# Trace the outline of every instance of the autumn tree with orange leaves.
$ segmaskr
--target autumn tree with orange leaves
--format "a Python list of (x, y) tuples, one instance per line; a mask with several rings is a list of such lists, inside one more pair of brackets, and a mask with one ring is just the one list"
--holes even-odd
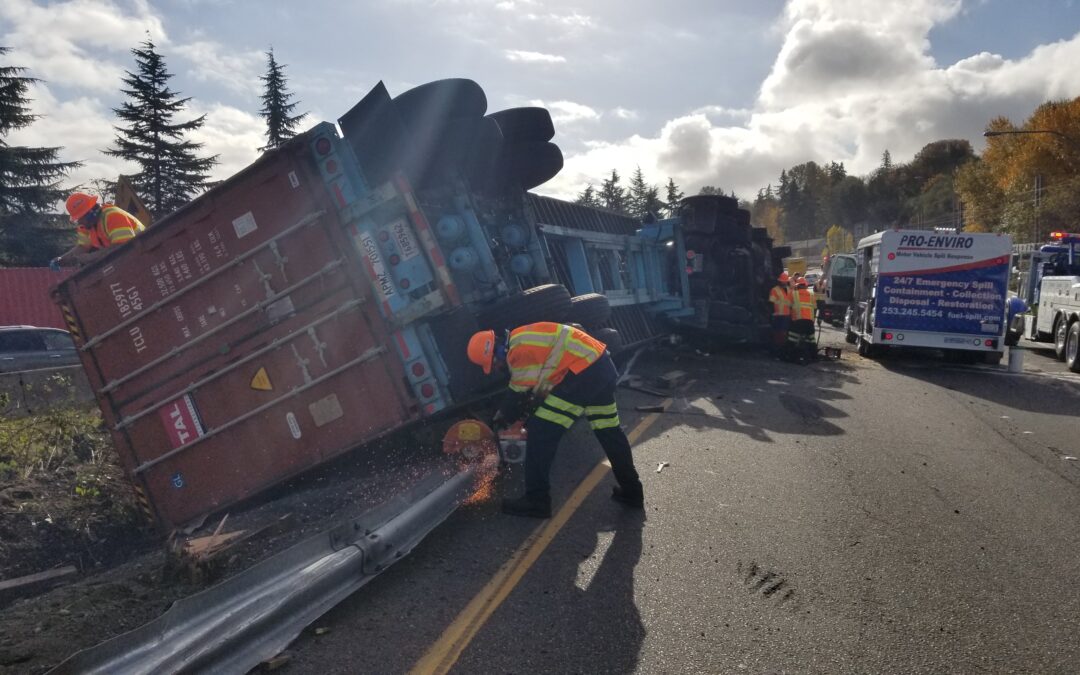
[(1052, 230), (1080, 231), (1080, 97), (1070, 100), (1044, 103), (1019, 127), (1004, 117), (995, 118), (987, 126), (988, 131), (1047, 132), (999, 135), (988, 138), (987, 147), (981, 158), (962, 167), (956, 177), (956, 189), (964, 203), (966, 228), (970, 231), (1006, 231), (1012, 233), (1017, 241), (1043, 241)]

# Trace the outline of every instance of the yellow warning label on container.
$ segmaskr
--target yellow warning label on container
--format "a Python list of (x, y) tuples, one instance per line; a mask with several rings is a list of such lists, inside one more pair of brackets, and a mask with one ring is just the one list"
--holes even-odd
[(250, 383), (251, 388), (260, 391), (271, 391), (273, 388), (269, 377), (265, 367), (261, 367), (255, 374)]

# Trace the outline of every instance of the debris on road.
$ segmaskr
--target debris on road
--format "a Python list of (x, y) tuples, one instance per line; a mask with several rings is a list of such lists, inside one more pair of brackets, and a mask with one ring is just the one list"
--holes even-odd
[(670, 462), (659, 462), (656, 471), (658, 473), (662, 472), (662, 471), (666, 466), (670, 466)]
[(1074, 461), (1077, 460), (1077, 457), (1073, 456), (1063, 456), (1062, 459), (1065, 460), (1070, 460)]
[(635, 410), (639, 412), (656, 413), (660, 413), (665, 412), (665, 407), (662, 405), (640, 405), (635, 407)]

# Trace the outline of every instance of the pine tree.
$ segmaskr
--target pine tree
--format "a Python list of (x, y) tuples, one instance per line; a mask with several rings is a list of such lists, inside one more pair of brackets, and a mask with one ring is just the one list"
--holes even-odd
[(610, 177), (606, 179), (602, 182), (598, 197), (602, 207), (622, 213), (626, 213), (626, 206), (627, 196), (624, 188), (619, 185), (620, 177), (615, 169), (613, 169)]
[(627, 210), (632, 217), (639, 219), (643, 219), (648, 212), (646, 209), (646, 202), (649, 186), (645, 179), (640, 166), (637, 166), (630, 180), (629, 191), (627, 202)]
[(681, 201), (685, 196), (683, 192), (679, 190), (678, 186), (674, 183), (673, 179), (669, 177), (668, 183), (666, 186), (666, 198), (664, 204), (668, 216), (673, 218), (677, 214)]
[(201, 157), (196, 155), (203, 145), (186, 139), (187, 133), (201, 129), (206, 115), (184, 122), (174, 120), (191, 98), (178, 98), (178, 93), (168, 88), (168, 81), (172, 76), (166, 69), (164, 61), (150, 39), (131, 50), (136, 59), (137, 73), (127, 72), (123, 82), (128, 88), (122, 90), (130, 99), (113, 111), (127, 127), (117, 126), (116, 147), (104, 151), (109, 155), (123, 158), (139, 165), (141, 171), (131, 176), (133, 186), (156, 219), (182, 206), (208, 186), (208, 173), (218, 163), (217, 156)]
[(881, 162), (880, 169), (886, 171), (891, 170), (893, 167), (892, 159), (891, 158), (891, 154), (887, 148), (883, 153)]
[[(39, 117), (30, 112), (28, 93), (29, 86), (38, 80), (24, 75), (26, 68), (0, 65), (0, 265), (43, 266), (73, 243), (74, 231), (64, 216), (55, 213), (57, 203), (66, 197), (58, 182), (80, 163), (58, 161), (60, 147), (28, 147), (11, 145), (7, 140), (11, 132), (30, 126)], [(5, 47), (0, 47), (0, 57), (10, 50)]]
[(295, 135), (295, 129), (306, 114), (292, 115), (299, 102), (292, 101), (293, 95), (286, 88), (287, 81), (284, 72), (285, 65), (277, 63), (274, 56), (272, 47), (267, 53), (267, 74), (260, 77), (265, 86), (262, 98), (263, 106), (259, 115), (265, 120), (267, 127), (266, 135), (267, 143), (261, 150), (273, 149)]
[(576, 204), (595, 208), (601, 206), (594, 187), (590, 182), (583, 191), (578, 196), (575, 201)]

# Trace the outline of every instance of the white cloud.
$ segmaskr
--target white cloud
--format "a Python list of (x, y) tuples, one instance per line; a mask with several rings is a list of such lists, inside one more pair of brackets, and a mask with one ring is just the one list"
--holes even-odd
[(583, 121), (591, 121), (600, 119), (600, 113), (588, 106), (582, 104), (564, 100), (548, 102), (540, 100), (531, 100), (527, 105), (545, 107), (550, 112), (555, 125), (565, 125)]
[(554, 55), (531, 51), (515, 50), (505, 50), (504, 54), (508, 60), (517, 62), (536, 63), (566, 63), (566, 58), (558, 55)]
[(171, 50), (183, 57), (191, 64), (186, 74), (198, 81), (217, 83), (224, 86), (231, 92), (249, 96), (256, 96), (262, 91), (262, 84), (259, 78), (265, 67), (265, 55), (259, 51), (246, 51), (235, 53), (232, 49), (215, 42), (201, 40), (190, 43), (177, 45)]
[(252, 162), (258, 157), (258, 149), (265, 144), (265, 127), (260, 117), (233, 107), (217, 103), (203, 106), (194, 101), (189, 105), (191, 114), (196, 115), (206, 114), (205, 122), (202, 128), (190, 134), (190, 139), (204, 144), (202, 154), (218, 154), (219, 165), (213, 170), (214, 178), (222, 178), (232, 175)]
[(750, 197), (767, 183), (775, 183), (781, 170), (803, 161), (843, 161), (852, 173), (864, 174), (876, 167), (885, 148), (896, 161), (906, 161), (926, 143), (943, 138), (967, 138), (978, 144), (985, 123), (999, 114), (1020, 120), (1045, 100), (1080, 96), (1080, 71), (1072, 65), (1080, 61), (1080, 36), (1035, 48), (1028, 56), (1011, 60), (985, 51), (942, 67), (930, 55), (929, 33), (934, 26), (959, 14), (960, 0), (913, 0), (903, 3), (867, 3), (860, 0), (790, 0), (780, 26), (785, 33), (781, 48), (752, 108), (746, 110), (709, 105), (667, 122), (653, 135), (635, 135), (617, 142), (587, 143), (583, 152), (567, 155), (565, 171), (540, 189), (548, 194), (573, 196), (587, 180), (595, 182), (614, 167), (623, 172), (639, 164), (650, 182), (663, 183), (670, 175), (689, 193), (708, 183)]
[(143, 2), (137, 2), (126, 10), (107, 0), (74, 0), (41, 6), (27, 0), (4, 0), (0, 5), (0, 25), (7, 26), (0, 36), (0, 43), (11, 48), (8, 59), (30, 69), (32, 75), (52, 83), (82, 90), (105, 92), (116, 90), (130, 57), (129, 50), (148, 36), (158, 43), (166, 39), (163, 23)]
[(611, 110), (611, 115), (619, 119), (626, 120), (637, 120), (640, 116), (637, 111), (621, 107), (617, 107)]

